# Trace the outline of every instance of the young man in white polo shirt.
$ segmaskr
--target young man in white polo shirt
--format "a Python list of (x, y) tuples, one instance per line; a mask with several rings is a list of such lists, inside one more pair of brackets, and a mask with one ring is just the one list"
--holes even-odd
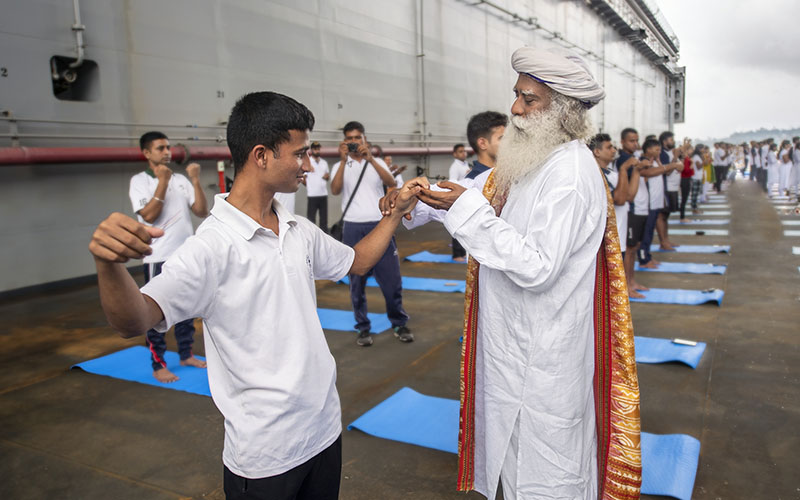
[(314, 223), (319, 214), (319, 220), (318, 225), (324, 232), (328, 232), (327, 212), (328, 206), (328, 182), (330, 178), (328, 164), (326, 160), (321, 157), (321, 144), (315, 141), (311, 143), (310, 150), (310, 159), (311, 169), (306, 176), (307, 200), (307, 218)]
[[(343, 129), (344, 138), (339, 147), (340, 161), (333, 166), (331, 176), (331, 190), (334, 195), (341, 194), (344, 225), (342, 233), (342, 242), (353, 247), (378, 224), (382, 217), (378, 204), (385, 193), (383, 189), (396, 187), (396, 182), (389, 168), (384, 161), (373, 156), (367, 142), (364, 126), (355, 120), (346, 124)], [(384, 255), (366, 276), (353, 275), (349, 276), (350, 295), (356, 323), (355, 328), (358, 332), (357, 345), (364, 347), (373, 345), (370, 333), (371, 323), (367, 315), (366, 283), (368, 274), (374, 276), (384, 296), (388, 318), (393, 326), (395, 336), (402, 342), (411, 342), (415, 339), (406, 325), (409, 318), (402, 305), (402, 282), (396, 244), (393, 238)]]
[[(163, 229), (170, 229), (164, 236), (154, 241), (152, 254), (143, 257), (145, 283), (161, 272), (163, 264), (184, 241), (194, 233), (190, 211), (200, 218), (208, 215), (207, 202), (199, 179), (200, 165), (192, 162), (185, 168), (189, 179), (172, 171), (168, 166), (172, 160), (169, 141), (166, 135), (156, 130), (141, 135), (140, 148), (148, 163), (147, 168), (130, 179), (129, 197), (139, 222)], [(164, 357), (166, 350), (165, 333), (150, 329), (146, 336), (151, 355), (151, 363), (154, 378), (163, 383), (175, 382), (179, 378), (168, 369)], [(205, 368), (206, 364), (192, 355), (193, 338), (195, 331), (192, 317), (175, 324), (174, 332), (182, 365)]]
[(203, 317), (210, 390), (215, 403), (225, 418), (224, 463), (224, 487), (227, 499), (281, 498), (334, 500), (338, 497), (341, 468), (341, 412), (336, 386), (336, 368), (316, 312), (315, 279), (339, 280), (348, 273), (365, 274), (384, 253), (403, 215), (415, 206), (417, 190), (405, 189), (398, 194), (400, 213), (385, 217), (353, 249), (334, 240), (305, 218), (293, 216), (274, 200), (274, 193), (296, 191), (309, 165), (307, 160), (308, 136), (315, 120), (308, 108), (286, 96), (268, 91), (244, 95), (234, 107), (227, 126), (227, 138), (237, 174), (230, 194), (217, 195), (212, 213), (166, 264), (162, 272), (140, 290), (121, 262), (151, 253), (150, 242), (170, 231), (146, 226), (116, 212), (99, 225), (88, 248), (95, 257), (102, 306), (111, 325), (126, 337), (137, 336), (154, 327), (162, 331), (183, 318)]

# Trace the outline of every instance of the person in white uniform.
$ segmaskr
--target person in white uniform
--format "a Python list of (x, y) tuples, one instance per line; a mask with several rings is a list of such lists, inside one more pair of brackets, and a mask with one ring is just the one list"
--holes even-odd
[[(606, 95), (581, 58), (569, 52), (524, 47), (514, 52), (511, 65), (518, 74), (511, 119), (501, 143), (496, 168), (475, 178), (471, 188), (448, 182), (439, 182), (439, 189), (424, 189), (418, 196), (428, 207), (418, 204), (406, 226), (415, 226), (430, 220), (442, 220), (447, 230), (460, 240), (472, 258), (470, 269), (477, 267), (478, 279), (468, 286), (468, 295), (479, 293), (467, 323), (476, 324), (474, 340), (477, 352), (474, 365), (461, 365), (474, 375), (474, 399), (462, 399), (459, 488), (474, 489), (493, 500), (500, 480), (506, 500), (547, 498), (594, 499), (608, 488), (608, 469), (598, 472), (598, 441), (593, 391), (595, 348), (593, 305), (598, 256), (607, 226), (608, 194), (596, 161), (583, 141), (592, 134), (586, 111)], [(638, 456), (638, 429), (631, 441), (631, 457)], [(418, 177), (405, 185), (426, 187), (427, 179)], [(383, 213), (391, 213), (391, 199), (381, 203)], [(474, 403), (474, 414), (463, 406), (465, 400)], [(633, 483), (626, 494), (638, 494), (638, 487)], [(464, 378), (466, 391), (473, 383)], [(622, 262), (616, 249), (618, 271)], [(638, 415), (630, 428), (638, 428)], [(473, 435), (475, 441), (461, 441)]]
[(792, 150), (790, 140), (783, 140), (778, 151), (779, 169), (779, 194), (787, 196), (789, 195), (789, 187), (792, 170)]
[(321, 144), (315, 141), (311, 143), (310, 152), (310, 163), (311, 169), (306, 175), (307, 203), (306, 217), (314, 223), (319, 216), (318, 226), (325, 232), (328, 233), (328, 222), (327, 218), (328, 210), (328, 182), (330, 178), (329, 171), (329, 167), (327, 161), (321, 157)]
[(94, 232), (89, 248), (96, 262), (101, 303), (110, 324), (125, 337), (141, 335), (151, 327), (163, 331), (176, 322), (196, 316), (203, 319), (210, 392), (224, 419), (224, 492), (228, 499), (291, 498), (305, 500), (332, 500), (338, 498), (341, 470), (341, 409), (336, 387), (336, 364), (327, 345), (316, 310), (315, 279), (339, 280), (349, 273), (366, 273), (385, 252), (403, 215), (417, 202), (411, 189), (398, 192), (396, 213), (385, 218), (353, 248), (340, 243), (303, 217), (295, 217), (273, 198), (275, 193), (296, 191), (309, 167), (306, 157), (314, 117), (305, 106), (286, 96), (270, 92), (245, 94), (235, 105), (227, 124), (227, 139), (237, 174), (230, 193), (217, 195), (211, 214), (166, 263), (162, 272), (140, 290), (122, 263), (152, 253), (151, 241), (171, 231), (147, 226), (119, 213), (110, 215)]
[[(167, 135), (157, 131), (144, 133), (140, 138), (140, 148), (148, 163), (147, 168), (130, 179), (129, 197), (139, 222), (169, 231), (152, 243), (153, 252), (143, 258), (145, 283), (149, 282), (152, 278), (161, 273), (164, 263), (184, 241), (193, 234), (192, 213), (198, 217), (206, 217), (208, 213), (206, 198), (199, 179), (200, 164), (190, 163), (186, 168), (187, 177), (173, 172), (169, 167), (171, 160), (171, 149)], [(163, 383), (170, 383), (179, 379), (167, 366), (165, 355), (167, 347), (165, 333), (152, 329), (147, 332), (146, 338), (154, 378)], [(174, 331), (181, 365), (205, 368), (206, 363), (194, 356), (192, 351), (195, 330), (193, 317), (175, 324)]]

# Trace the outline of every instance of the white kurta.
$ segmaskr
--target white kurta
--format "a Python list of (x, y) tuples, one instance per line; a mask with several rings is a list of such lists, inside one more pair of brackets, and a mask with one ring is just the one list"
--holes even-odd
[[(533, 180), (528, 177), (513, 186), (500, 218), (480, 192), (488, 174), (477, 177), (473, 188), (462, 194), (443, 218), (447, 229), (481, 265), (479, 277), (479, 307), (476, 370), (476, 420), (475, 489), (493, 500), (514, 428), (518, 426), (518, 449), (516, 464), (505, 464), (515, 470), (517, 498), (597, 499), (596, 437), (593, 388), (594, 356), (593, 311), (596, 257), (605, 229), (607, 201), (602, 175), (589, 149), (577, 140), (558, 147)], [(440, 218), (442, 212), (417, 208), (409, 227)]]

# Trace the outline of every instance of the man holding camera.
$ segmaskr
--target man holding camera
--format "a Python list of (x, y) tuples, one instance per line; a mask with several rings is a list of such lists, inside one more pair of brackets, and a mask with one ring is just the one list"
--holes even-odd
[[(339, 146), (340, 161), (333, 166), (331, 174), (331, 190), (334, 195), (342, 194), (343, 221), (342, 242), (353, 247), (377, 225), (382, 217), (379, 207), (379, 201), (384, 195), (384, 187), (395, 187), (395, 180), (387, 165), (379, 158), (375, 158), (367, 145), (364, 125), (352, 120), (343, 127), (344, 139)], [(356, 323), (355, 327), (358, 332), (357, 345), (364, 347), (372, 345), (365, 290), (367, 277), (373, 274), (381, 289), (386, 303), (387, 315), (392, 324), (395, 336), (402, 342), (413, 342), (414, 336), (406, 326), (408, 318), (402, 303), (402, 285), (396, 243), (393, 237), (390, 245), (376, 265), (363, 276), (353, 274), (349, 276), (351, 297)]]

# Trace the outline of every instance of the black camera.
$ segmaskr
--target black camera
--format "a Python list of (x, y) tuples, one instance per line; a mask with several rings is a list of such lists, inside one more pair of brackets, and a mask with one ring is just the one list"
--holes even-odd
[(354, 153), (358, 151), (359, 145), (356, 143), (348, 143), (347, 146), (348, 150), (350, 153)]

